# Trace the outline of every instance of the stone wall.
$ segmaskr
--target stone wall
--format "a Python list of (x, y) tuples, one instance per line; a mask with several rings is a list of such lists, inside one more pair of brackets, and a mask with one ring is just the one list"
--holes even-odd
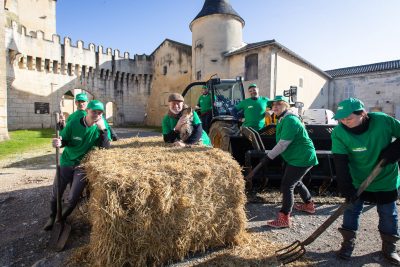
[(377, 72), (375, 73), (355, 75), (334, 78), (330, 83), (330, 89), (332, 92), (334, 100), (331, 104), (331, 108), (335, 111), (339, 102), (349, 97), (355, 97), (361, 99), (364, 103), (367, 111), (380, 110), (392, 116), (396, 116), (396, 118), (400, 120), (400, 70), (393, 70), (395, 71)]
[(165, 115), (168, 109), (168, 103), (167, 99), (169, 94), (173, 92), (182, 93), (186, 86), (190, 84), (191, 80), (192, 70), (191, 61), (192, 63), (191, 52), (191, 47), (187, 45), (177, 43), (166, 39), (153, 53), (154, 61), (154, 75), (151, 94), (148, 100), (146, 124), (154, 126), (160, 126), (164, 115)]
[[(5, 40), (5, 35), (4, 28), (5, 27), (0, 27), (0, 141), (8, 139), (7, 115), (7, 99), (6, 76), (6, 65), (5, 46), (4, 48)], [(2, 26), (5, 24), (4, 8), (0, 8), (0, 24)], [(2, 7), (4, 6), (4, 0), (0, 0), (0, 7)]]
[[(118, 125), (143, 123), (145, 116), (145, 107), (150, 91), (153, 75), (153, 64), (152, 57), (144, 55), (135, 55), (132, 60), (127, 52), (121, 56), (119, 51), (108, 48), (104, 51), (103, 47), (90, 44), (86, 47), (82, 41), (78, 41), (74, 45), (69, 37), (64, 38), (62, 44), (58, 35), (53, 35), (51, 40), (46, 39), (42, 31), (38, 31), (34, 34), (28, 34), (29, 30), (15, 22), (12, 22), (12, 27), (6, 29), (8, 109), (8, 129), (18, 129), (52, 127), (52, 113), (61, 110), (60, 102), (64, 94), (75, 89), (82, 89), (87, 91), (104, 103), (113, 102), (115, 106), (114, 123)], [(35, 103), (45, 103), (50, 105), (49, 113), (41, 114), (35, 110)]]

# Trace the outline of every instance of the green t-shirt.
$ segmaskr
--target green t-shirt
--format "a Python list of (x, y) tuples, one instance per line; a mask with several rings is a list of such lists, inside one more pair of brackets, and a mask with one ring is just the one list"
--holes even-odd
[(305, 167), (317, 165), (318, 163), (314, 146), (304, 126), (296, 115), (292, 114), (287, 114), (279, 121), (276, 127), (276, 142), (279, 142), (279, 140), (285, 140), (292, 141), (287, 148), (281, 155), (284, 160), (289, 164), (293, 166), (300, 167)]
[(100, 131), (96, 125), (92, 125), (91, 127), (86, 127), (81, 124), (79, 119), (74, 119), (68, 123), (61, 133), (62, 140), (67, 141), (68, 143), (64, 150), (60, 159), (60, 166), (75, 166), (79, 164), (82, 159), (97, 143), (100, 135)]
[[(67, 118), (66, 123), (70, 122), (70, 121), (78, 119), (78, 120), (87, 115), (87, 112), (84, 110), (77, 110), (74, 112)], [(110, 127), (107, 121), (103, 115), (102, 117), (104, 121), (106, 129), (108, 130), (107, 134), (110, 141), (112, 140)]]
[(198, 104), (200, 108), (200, 111), (202, 114), (212, 110), (212, 105), (211, 96), (212, 98), (211, 94), (206, 94), (208, 95), (201, 95), (198, 100)]
[[(353, 134), (345, 130), (341, 124), (335, 127), (331, 135), (332, 141), (332, 153), (349, 155), (349, 167), (353, 185), (358, 188), (365, 179), (369, 176), (376, 165), (381, 151), (391, 143), (393, 137), (400, 138), (400, 122), (397, 120), (383, 113), (368, 113), (370, 119), (369, 126), (367, 131), (359, 135)], [(398, 188), (400, 184), (400, 179), (398, 171), (398, 163), (385, 166), (380, 173), (369, 186), (366, 191), (372, 192), (387, 191), (391, 191)]]
[(259, 97), (255, 100), (251, 98), (248, 98), (242, 101), (234, 107), (239, 111), (242, 110), (244, 111), (244, 116), (245, 120), (243, 124), (243, 126), (250, 127), (258, 131), (265, 127), (265, 114), (267, 106), (267, 103), (269, 99), (265, 97)]
[[(162, 133), (165, 134), (169, 134), (175, 127), (178, 121), (179, 120), (175, 118), (167, 115), (165, 115), (162, 122)], [(201, 140), (203, 145), (210, 146), (211, 146), (211, 142), (206, 132), (203, 129)], [(194, 112), (193, 115), (193, 125), (196, 125), (201, 124), (201, 121), (196, 112)]]

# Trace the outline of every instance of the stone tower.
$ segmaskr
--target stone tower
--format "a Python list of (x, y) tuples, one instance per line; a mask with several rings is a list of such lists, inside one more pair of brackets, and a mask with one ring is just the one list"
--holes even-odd
[(210, 76), (217, 73), (220, 78), (229, 78), (229, 65), (227, 61), (224, 57), (224, 53), (237, 49), (243, 46), (243, 37), (242, 32), (245, 22), (232, 7), (228, 0), (205, 0), (204, 6), (200, 12), (193, 20), (190, 24), (190, 28), (192, 32), (192, 56), (193, 80), (208, 80)]

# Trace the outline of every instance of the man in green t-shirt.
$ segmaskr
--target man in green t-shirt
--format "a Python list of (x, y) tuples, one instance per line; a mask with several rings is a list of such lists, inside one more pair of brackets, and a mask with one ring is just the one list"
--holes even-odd
[(209, 129), (212, 117), (212, 96), (209, 92), (209, 91), (206, 85), (202, 86), (203, 91), (201, 96), (199, 97), (198, 102), (196, 109), (200, 109), (200, 117), (202, 124), (203, 129), (207, 134), (209, 131)]
[[(83, 117), (79, 119), (75, 119), (68, 123), (61, 133), (59, 139), (55, 138), (52, 141), (53, 147), (65, 147), (60, 159), (60, 172), (59, 176), (60, 180), (60, 193), (63, 194), (66, 188), (67, 184), (71, 184), (69, 195), (62, 208), (62, 216), (65, 220), (74, 209), (86, 184), (85, 172), (79, 165), (83, 157), (92, 149), (96, 146), (103, 148), (109, 148), (110, 144), (107, 134), (108, 131), (102, 118), (104, 107), (103, 103), (97, 100), (92, 100), (87, 106), (87, 114)], [(43, 230), (51, 230), (55, 221), (57, 209), (57, 182), (55, 178), (50, 203), (50, 216)]]
[[(162, 130), (164, 141), (167, 143), (172, 143), (180, 147), (184, 147), (193, 144), (200, 143), (207, 146), (211, 146), (211, 142), (208, 136), (202, 128), (201, 122), (196, 112), (193, 113), (193, 117), (192, 121), (186, 121), (187, 118), (182, 116), (183, 109), (188, 107), (184, 105), (184, 99), (182, 95), (177, 93), (169, 94), (168, 100), (169, 104), (169, 108), (168, 112), (164, 117), (162, 121)], [(183, 141), (180, 138), (180, 133), (181, 129), (184, 125), (190, 123), (192, 128), (191, 134), (187, 140)]]
[(262, 130), (265, 126), (265, 114), (267, 106), (268, 99), (267, 97), (263, 97), (259, 95), (259, 90), (256, 84), (249, 84), (248, 90), (250, 97), (244, 100), (243, 100), (234, 107), (233, 112), (234, 116), (237, 117), (239, 112), (244, 112), (244, 121), (243, 126), (252, 128), (257, 131)]
[[(382, 251), (385, 258), (395, 265), (400, 265), (400, 258), (396, 250), (396, 242), (399, 238), (398, 223), (398, 214), (396, 202), (398, 198), (398, 190), (400, 183), (399, 171), (397, 162), (400, 157), (400, 122), (384, 113), (367, 113), (364, 108), (364, 104), (359, 99), (349, 98), (339, 103), (336, 114), (333, 118), (341, 122), (334, 129), (331, 135), (332, 143), (332, 150), (336, 171), (338, 190), (351, 204), (344, 212), (342, 227), (338, 230), (344, 238), (337, 256), (349, 260), (354, 250), (356, 235), (359, 225), (359, 218), (365, 202), (376, 203), (379, 217), (379, 223), (378, 227), (382, 241)], [(361, 184), (371, 173), (374, 168), (381, 159), (384, 160), (381, 171), (362, 194), (358, 198), (356, 193)], [(393, 143), (392, 138), (397, 138)]]
[[(60, 129), (63, 129), (67, 123), (76, 119), (80, 119), (86, 115), (86, 109), (88, 102), (88, 98), (86, 93), (80, 93), (76, 95), (75, 99), (76, 111), (71, 114), (70, 115), (65, 122), (65, 120), (64, 114), (60, 114), (60, 120), (59, 125)], [(109, 140), (117, 141), (118, 137), (115, 132), (108, 123), (106, 119), (105, 119), (103, 114), (103, 119), (107, 129), (108, 129), (108, 136)]]

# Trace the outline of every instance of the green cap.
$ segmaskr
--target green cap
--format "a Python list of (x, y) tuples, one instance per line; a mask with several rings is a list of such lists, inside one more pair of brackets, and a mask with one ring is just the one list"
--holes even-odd
[(104, 111), (104, 106), (102, 102), (98, 100), (93, 100), (91, 101), (90, 101), (87, 107), (87, 109), (96, 110)]
[(253, 83), (249, 85), (248, 88), (249, 89), (255, 87), (257, 87), (257, 84)]
[(88, 101), (88, 99), (87, 94), (83, 93), (80, 93), (76, 95), (75, 100), (76, 101)]
[(272, 106), (273, 102), (282, 101), (283, 101), (289, 104), (289, 101), (287, 97), (279, 95), (278, 95), (273, 99), (268, 101), (267, 103), (267, 107), (272, 108)]
[(350, 98), (345, 100), (344, 100), (339, 103), (338, 106), (336, 113), (333, 118), (334, 119), (338, 120), (343, 119), (347, 117), (353, 113), (355, 111), (364, 110), (364, 106), (363, 102), (358, 99), (354, 98)]

